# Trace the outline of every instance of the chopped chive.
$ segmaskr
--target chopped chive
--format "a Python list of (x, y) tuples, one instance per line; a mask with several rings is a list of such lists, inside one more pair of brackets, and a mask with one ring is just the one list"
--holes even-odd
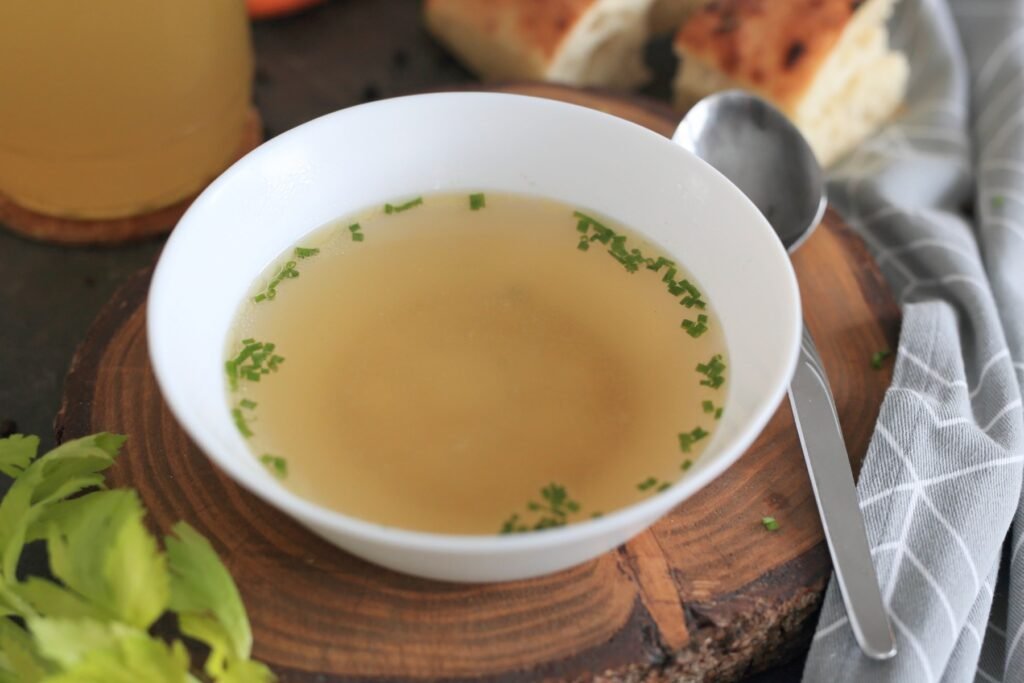
[(707, 386), (713, 389), (717, 389), (723, 385), (725, 381), (724, 372), (726, 367), (721, 354), (716, 354), (706, 363), (699, 363), (695, 368), (698, 373), (704, 375), (704, 379), (699, 383), (703, 386)]
[(765, 529), (772, 532), (776, 531), (781, 527), (775, 518), (770, 516), (762, 517), (761, 522)]
[(872, 354), (871, 361), (871, 365), (874, 369), (878, 370), (882, 369), (885, 359), (892, 355), (891, 351), (887, 349), (878, 351)]
[(300, 259), (306, 259), (319, 254), (320, 250), (319, 248), (311, 248), (295, 247), (294, 252), (295, 256)]
[(694, 444), (707, 436), (711, 433), (698, 426), (689, 432), (678, 433), (678, 437), (680, 450), (685, 453), (690, 453)]
[(257, 407), (258, 403), (251, 400), (246, 398), (247, 399), (242, 399), (239, 403), (240, 407), (251, 410)]
[(656, 492), (659, 493), (663, 492), (672, 486), (669, 482), (663, 482), (662, 484), (657, 487)]
[(243, 348), (235, 357), (225, 362), (225, 369), (228, 375), (231, 391), (237, 390), (239, 378), (259, 383), (261, 376), (277, 370), (279, 365), (285, 360), (281, 355), (272, 354), (276, 347), (273, 343), (262, 343), (250, 338), (243, 341)]
[(565, 487), (555, 483), (551, 483), (541, 489), (540, 493), (543, 502), (528, 501), (525, 507), (529, 513), (533, 513), (534, 521), (530, 523), (523, 520), (518, 513), (512, 515), (504, 522), (499, 531), (500, 534), (518, 533), (541, 530), (563, 526), (568, 523), (569, 515), (580, 512), (581, 505), (570, 497)]
[(698, 338), (704, 334), (708, 329), (706, 324), (707, 320), (707, 316), (703, 314), (697, 316), (696, 322), (688, 319), (681, 322), (681, 326), (692, 338)]
[(245, 439), (254, 436), (240, 408), (233, 408), (231, 413), (235, 426)]
[(598, 511), (591, 514), (591, 518), (593, 519), (597, 519), (603, 517), (603, 513)]
[(682, 471), (686, 471), (690, 469), (691, 468), (693, 464), (692, 460), (686, 459), (688, 460), (683, 461), (681, 465), (681, 469)]
[(281, 457), (268, 454), (264, 454), (259, 457), (259, 461), (277, 478), (282, 479), (286, 477), (288, 472), (288, 467), (287, 460)]
[(361, 231), (361, 227), (359, 223), (355, 223), (347, 227), (351, 235), (352, 241), (356, 242), (360, 242), (364, 240), (364, 236)]
[(476, 211), (486, 207), (486, 199), (484, 193), (469, 194), (469, 204), (471, 210)]
[(385, 213), (390, 215), (390, 214), (402, 212), (423, 204), (423, 198), (420, 196), (399, 205), (394, 205), (387, 203), (384, 208)]
[(702, 403), (703, 413), (713, 413), (715, 409), (712, 401), (708, 400), (704, 400)]
[(654, 487), (658, 484), (658, 480), (654, 477), (649, 477), (635, 486), (639, 491), (646, 491)]
[(588, 240), (584, 237), (578, 242), (577, 248), (581, 251), (586, 251), (590, 248), (590, 244)]
[(715, 412), (714, 417), (715, 420), (720, 420), (723, 414), (723, 409), (722, 407), (718, 407)]

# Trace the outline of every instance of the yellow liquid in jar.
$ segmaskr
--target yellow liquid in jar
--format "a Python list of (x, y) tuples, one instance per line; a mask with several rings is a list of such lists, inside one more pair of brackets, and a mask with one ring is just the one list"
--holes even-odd
[(231, 162), (240, 142), (251, 99), (252, 55), (249, 31), (243, 0), (102, 0), (98, 2), (73, 2), (66, 0), (3, 0), (0, 4), (0, 191), (23, 207), (43, 213), (81, 219), (111, 218), (137, 214), (167, 206), (197, 191)]

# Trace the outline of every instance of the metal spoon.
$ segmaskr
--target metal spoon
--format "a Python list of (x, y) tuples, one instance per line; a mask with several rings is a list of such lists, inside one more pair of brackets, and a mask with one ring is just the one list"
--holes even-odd
[[(791, 254), (811, 233), (822, 219), (827, 204), (824, 174), (805, 139), (783, 114), (762, 99), (740, 91), (725, 91), (704, 98), (690, 110), (674, 133), (673, 140), (709, 163), (739, 187), (763, 213)], [(880, 590), (858, 502), (852, 473), (832, 395), (824, 367), (805, 323), (798, 366), (789, 389), (789, 396), (838, 583), (854, 635), (863, 652), (872, 659), (885, 660), (896, 655), (896, 645)]]

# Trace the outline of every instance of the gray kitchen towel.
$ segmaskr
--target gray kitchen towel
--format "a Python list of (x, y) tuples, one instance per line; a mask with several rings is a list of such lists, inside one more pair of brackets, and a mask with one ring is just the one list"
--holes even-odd
[(899, 655), (887, 663), (863, 658), (852, 636), (835, 582), (830, 585), (804, 673), (805, 682), (929, 682), (996, 681), (1024, 683), (1024, 419), (1021, 388), (1024, 378), (1024, 0), (902, 0), (892, 21), (893, 41), (911, 60), (911, 78), (905, 111), (831, 173), (831, 202), (868, 243), (901, 305), (903, 322), (892, 387), (888, 390), (857, 487), (884, 597), (898, 642)]

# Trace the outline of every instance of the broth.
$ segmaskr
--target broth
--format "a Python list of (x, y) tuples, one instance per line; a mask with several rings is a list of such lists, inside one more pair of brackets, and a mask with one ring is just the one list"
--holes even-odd
[(680, 267), (661, 257), (657, 248), (612, 222), (558, 202), (534, 197), (488, 193), (484, 195), (430, 195), (335, 222), (312, 233), (263, 273), (238, 313), (228, 351), (229, 398), (235, 419), (257, 457), (291, 489), (306, 499), (373, 523), (439, 533), (488, 534), (540, 529), (588, 519), (654, 495), (680, 477), (710, 440), (726, 396), (724, 339), (710, 307)]

